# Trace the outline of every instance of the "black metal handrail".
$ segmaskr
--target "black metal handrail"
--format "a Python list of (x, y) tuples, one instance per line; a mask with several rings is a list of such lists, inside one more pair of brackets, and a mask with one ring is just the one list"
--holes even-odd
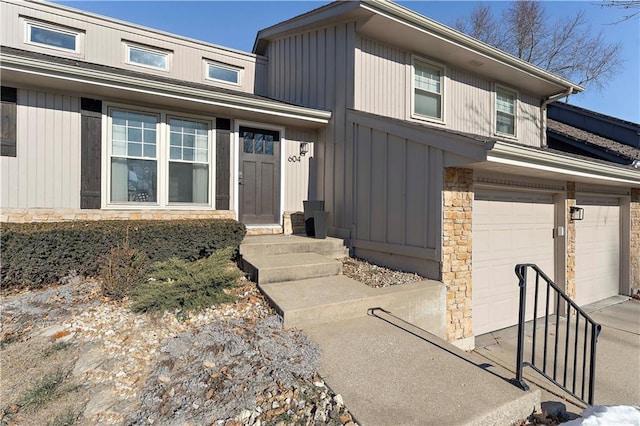
[[(596, 346), (601, 327), (584, 311), (535, 264), (519, 264), (514, 268), (519, 281), (520, 292), (519, 299), (519, 314), (516, 371), (515, 383), (526, 391), (530, 387), (524, 382), (522, 370), (526, 366), (530, 367), (574, 397), (589, 405), (593, 405), (596, 367)], [(525, 330), (527, 299), (527, 268), (535, 272), (535, 284), (533, 304), (531, 350), (531, 362), (524, 361), (525, 341)], [(540, 331), (544, 340), (541, 355), (537, 342)], [(538, 311), (539, 300), (544, 297), (544, 313), (540, 315)], [(551, 355), (553, 359), (553, 371), (547, 371), (547, 361)], [(544, 326), (538, 329), (538, 320), (544, 320)], [(546, 284), (543, 296), (540, 292), (540, 287)], [(561, 309), (566, 307), (565, 315), (561, 318)], [(555, 324), (550, 324), (550, 319), (555, 315)], [(566, 324), (561, 328), (559, 323), (564, 320)], [(564, 332), (564, 346), (560, 338)], [(587, 384), (587, 398), (585, 398), (585, 384)], [(550, 305), (553, 297), (556, 305)], [(555, 313), (549, 311), (555, 306)], [(572, 319), (576, 322), (572, 326)]]

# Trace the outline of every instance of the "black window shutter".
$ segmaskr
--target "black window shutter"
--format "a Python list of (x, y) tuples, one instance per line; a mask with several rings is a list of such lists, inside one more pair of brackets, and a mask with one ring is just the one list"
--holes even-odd
[(1, 91), (0, 118), (0, 156), (17, 157), (17, 152), (17, 89), (12, 87), (2, 86)]
[(231, 147), (230, 126), (230, 119), (217, 118), (216, 121), (216, 210), (229, 210), (230, 198), (230, 151)]
[(81, 205), (81, 209), (101, 209), (101, 175), (102, 125), (102, 101), (93, 99), (81, 98)]

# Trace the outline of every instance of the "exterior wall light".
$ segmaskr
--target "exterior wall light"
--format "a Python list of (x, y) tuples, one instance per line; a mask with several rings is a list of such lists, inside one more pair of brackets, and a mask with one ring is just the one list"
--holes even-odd
[(301, 142), (300, 145), (300, 156), (305, 156), (309, 151), (308, 143), (304, 142)]
[(571, 221), (583, 220), (584, 218), (584, 209), (580, 207), (571, 206), (570, 209), (570, 217)]

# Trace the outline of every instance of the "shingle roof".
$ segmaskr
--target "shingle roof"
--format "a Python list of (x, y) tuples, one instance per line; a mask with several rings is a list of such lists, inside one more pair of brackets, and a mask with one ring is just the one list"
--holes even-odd
[(607, 138), (602, 137), (584, 130), (551, 119), (547, 119), (547, 130), (581, 143), (598, 147), (609, 153), (632, 160), (640, 160), (640, 149), (629, 145), (623, 144)]

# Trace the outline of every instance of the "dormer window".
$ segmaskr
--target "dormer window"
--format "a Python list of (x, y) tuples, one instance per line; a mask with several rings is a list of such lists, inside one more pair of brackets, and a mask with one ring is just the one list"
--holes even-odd
[(170, 52), (125, 42), (125, 46), (126, 62), (130, 64), (151, 68), (162, 70), (168, 70), (169, 66)]
[(31, 44), (77, 53), (80, 51), (80, 46), (79, 37), (81, 33), (80, 31), (62, 27), (52, 24), (36, 22), (26, 21), (26, 42)]
[(240, 84), (240, 69), (232, 66), (215, 62), (205, 61), (205, 70), (207, 79), (216, 81), (238, 85)]

